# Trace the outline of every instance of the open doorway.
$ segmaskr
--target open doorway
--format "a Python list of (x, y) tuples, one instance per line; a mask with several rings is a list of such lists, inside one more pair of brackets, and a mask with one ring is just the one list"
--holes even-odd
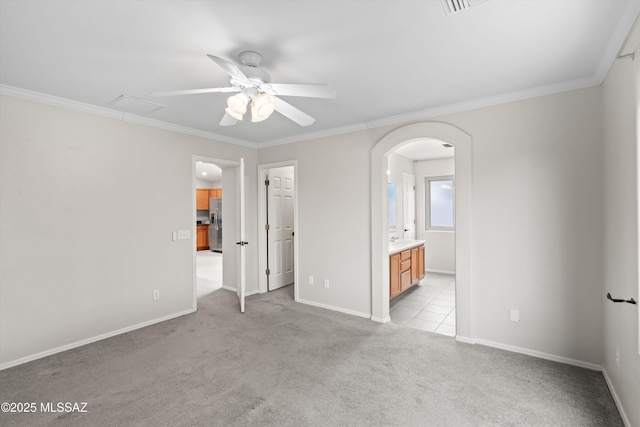
[(390, 235), (388, 221), (388, 156), (397, 148), (419, 139), (431, 138), (447, 142), (455, 147), (455, 162), (456, 182), (455, 198), (456, 202), (455, 221), (455, 300), (456, 341), (474, 342), (472, 303), (471, 233), (472, 213), (471, 195), (472, 183), (472, 140), (471, 136), (455, 126), (440, 122), (419, 122), (400, 127), (385, 135), (371, 150), (371, 278), (372, 282), (371, 293), (371, 317), (373, 321), (386, 322), (390, 321), (390, 276), (389, 241)]
[(222, 202), (223, 184), (222, 169), (214, 163), (201, 160), (197, 160), (195, 166), (196, 218), (196, 297), (200, 298), (212, 293), (221, 288), (223, 284), (223, 264), (222, 241), (223, 226), (222, 217)]
[[(243, 187), (243, 159), (236, 161), (211, 158), (197, 155), (192, 155), (192, 203), (189, 207), (193, 213), (193, 308), (198, 309), (199, 301), (220, 294), (218, 290), (222, 288), (238, 293), (241, 311), (243, 310), (245, 268), (243, 262), (243, 246), (239, 246), (237, 240), (244, 241)], [(220, 197), (221, 203), (218, 226), (221, 230), (222, 249), (215, 245), (213, 252), (208, 241), (204, 246), (202, 241), (209, 238), (212, 216), (210, 199)], [(200, 181), (197, 172), (201, 164), (211, 164), (222, 170), (220, 180), (215, 179), (213, 184)], [(198, 185), (208, 186), (214, 188), (206, 188), (206, 192), (200, 192), (201, 201), (198, 207)], [(209, 223), (200, 231), (200, 241), (198, 241), (198, 220)], [(205, 286), (198, 289), (198, 281)], [(219, 192), (209, 192), (218, 188)], [(212, 172), (208, 171), (206, 177)]]
[[(455, 306), (455, 236), (454, 149), (452, 145), (434, 138), (420, 138), (394, 149), (388, 156), (387, 184), (395, 188), (395, 194), (388, 193), (388, 206), (396, 209), (394, 221), (389, 223), (390, 295), (390, 316), (392, 322), (413, 328), (448, 336), (455, 336), (456, 321)], [(405, 275), (411, 280), (406, 284)]]
[(259, 292), (263, 293), (292, 285), (294, 300), (298, 301), (298, 262), (297, 249), (298, 245), (297, 226), (297, 169), (295, 160), (277, 163), (258, 165), (258, 211), (259, 225), (258, 252), (260, 273), (259, 278)]

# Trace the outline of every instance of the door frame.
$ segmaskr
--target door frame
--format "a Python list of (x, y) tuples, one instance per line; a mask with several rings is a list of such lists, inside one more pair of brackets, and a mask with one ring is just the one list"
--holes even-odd
[(440, 122), (420, 122), (403, 126), (392, 131), (380, 139), (371, 152), (371, 277), (372, 281), (371, 294), (371, 319), (380, 322), (390, 321), (389, 308), (389, 268), (388, 247), (389, 243), (387, 197), (387, 180), (388, 156), (399, 147), (418, 139), (429, 138), (439, 139), (455, 146), (456, 202), (456, 236), (455, 240), (456, 262), (456, 341), (473, 342), (475, 334), (473, 311), (473, 273), (471, 261), (472, 241), (472, 144), (472, 136), (452, 124)]
[(293, 167), (294, 183), (293, 223), (294, 231), (293, 247), (294, 265), (294, 301), (298, 302), (299, 296), (299, 282), (298, 277), (299, 267), (299, 258), (298, 253), (299, 241), (298, 218), (298, 169), (296, 160), (281, 161), (281, 162), (258, 164), (258, 259), (258, 265), (259, 293), (263, 293), (267, 292), (267, 278), (265, 272), (267, 268), (267, 240), (264, 228), (267, 219), (266, 200), (266, 192), (264, 182), (266, 174), (269, 169), (289, 166)]
[[(192, 179), (191, 183), (192, 189), (192, 195), (191, 206), (196, 207), (196, 162), (201, 161), (207, 163), (211, 163), (223, 169), (232, 167), (237, 169), (241, 166), (239, 161), (221, 159), (198, 155), (192, 155)], [(197, 241), (196, 210), (192, 208), (192, 287), (193, 291), (192, 307), (194, 311), (197, 310)], [(227, 255), (226, 260), (233, 259), (236, 261), (232, 268), (236, 269), (239, 260), (234, 256), (231, 257)], [(223, 234), (223, 247), (225, 240), (235, 240), (235, 236), (230, 236), (228, 232), (225, 239), (225, 234)], [(225, 268), (224, 265), (225, 257), (223, 252), (223, 272)], [(224, 173), (222, 179), (224, 188)], [(224, 275), (223, 278), (223, 288), (225, 288), (224, 283)], [(223, 190), (223, 201), (225, 192)]]

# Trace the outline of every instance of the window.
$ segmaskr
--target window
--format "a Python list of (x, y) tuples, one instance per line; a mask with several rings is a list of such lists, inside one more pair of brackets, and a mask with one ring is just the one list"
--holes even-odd
[(453, 176), (447, 176), (443, 177), (425, 177), (425, 200), (426, 204), (425, 208), (426, 216), (425, 221), (426, 229), (447, 230), (454, 231), (454, 180)]

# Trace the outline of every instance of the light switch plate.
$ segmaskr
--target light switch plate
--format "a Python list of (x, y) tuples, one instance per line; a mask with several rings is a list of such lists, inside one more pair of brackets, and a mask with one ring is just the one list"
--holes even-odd
[(189, 239), (190, 237), (190, 230), (179, 230), (177, 233), (177, 238), (180, 240)]
[(519, 310), (513, 309), (511, 309), (510, 312), (510, 321), (513, 322), (519, 322), (520, 320)]

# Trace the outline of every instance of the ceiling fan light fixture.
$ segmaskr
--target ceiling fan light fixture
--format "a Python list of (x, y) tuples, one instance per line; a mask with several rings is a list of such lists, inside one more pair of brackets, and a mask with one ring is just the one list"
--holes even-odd
[(268, 118), (275, 110), (275, 105), (267, 94), (261, 93), (254, 97), (252, 101), (251, 106), (252, 122), (259, 122), (264, 120)]
[(230, 116), (237, 120), (241, 120), (243, 119), (243, 115), (241, 114), (239, 114), (232, 110), (231, 108), (227, 107), (225, 110), (226, 113)]
[[(229, 97), (227, 100), (228, 109), (232, 111), (237, 115), (241, 117), (241, 116), (245, 114), (247, 107), (247, 103), (249, 102), (249, 98), (243, 91), (237, 94)], [(237, 118), (236, 116), (233, 117)]]

